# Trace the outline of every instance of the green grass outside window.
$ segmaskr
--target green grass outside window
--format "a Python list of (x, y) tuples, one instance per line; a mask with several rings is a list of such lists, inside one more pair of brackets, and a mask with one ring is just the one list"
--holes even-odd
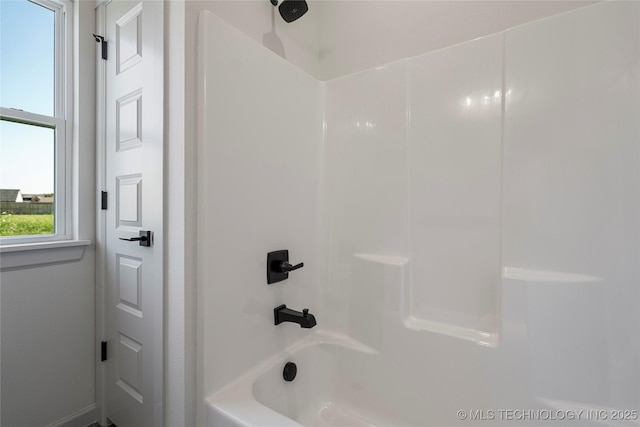
[(33, 235), (54, 234), (54, 214), (34, 215), (17, 215), (5, 213), (0, 214), (0, 236), (26, 236)]

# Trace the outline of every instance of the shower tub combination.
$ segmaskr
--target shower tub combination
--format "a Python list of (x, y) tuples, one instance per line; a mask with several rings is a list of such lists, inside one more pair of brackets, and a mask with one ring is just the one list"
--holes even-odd
[[(322, 83), (206, 11), (199, 16), (198, 274), (199, 424), (211, 427), (257, 426), (362, 427), (505, 425), (640, 426), (637, 413), (640, 396), (639, 311), (640, 241), (640, 128), (640, 2), (609, 2), (592, 5), (458, 45)], [(265, 254), (287, 247), (292, 263), (305, 262), (284, 281), (266, 285)], [(297, 310), (308, 307), (318, 323), (309, 330), (292, 323), (274, 324), (274, 309), (284, 304)], [(293, 381), (284, 380), (283, 369), (291, 361), (298, 367)]]
[[(283, 427), (306, 426), (387, 426), (400, 425), (397, 420), (389, 421), (372, 400), (364, 400), (358, 397), (364, 390), (373, 389), (367, 378), (357, 378), (358, 367), (366, 364), (372, 356), (372, 350), (347, 338), (320, 331), (312, 334), (259, 366), (213, 396), (208, 400), (207, 417), (209, 425), (235, 427), (258, 426), (279, 426)], [(283, 380), (283, 368), (288, 361), (297, 365), (297, 376), (291, 382)], [(386, 396), (379, 396), (384, 403)]]
[[(418, 402), (428, 399), (434, 391), (434, 384), (422, 384), (422, 390), (415, 390), (409, 396), (397, 379), (411, 380), (398, 373), (398, 362), (381, 363), (377, 352), (350, 338), (325, 331), (318, 331), (262, 363), (207, 399), (206, 404), (207, 425), (211, 427), (373, 427), (391, 427), (408, 426), (421, 427), (451, 425), (432, 421), (429, 410)], [(545, 426), (550, 422), (587, 427), (606, 426), (638, 426), (638, 410), (621, 410), (609, 407), (543, 399), (538, 406), (528, 406), (520, 410), (509, 407), (505, 409), (495, 406), (485, 409), (474, 407), (456, 411), (456, 416), (461, 425), (480, 423), (491, 425), (504, 421), (506, 425), (531, 426), (536, 425)], [(283, 380), (284, 365), (293, 362), (297, 367), (297, 374), (292, 381)]]

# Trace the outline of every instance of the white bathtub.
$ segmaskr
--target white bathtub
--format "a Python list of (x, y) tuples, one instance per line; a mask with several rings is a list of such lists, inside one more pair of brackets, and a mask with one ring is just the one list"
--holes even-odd
[[(374, 378), (367, 374), (372, 363), (376, 363), (377, 352), (350, 338), (320, 330), (293, 345), (213, 395), (207, 399), (207, 426), (216, 427), (262, 426), (283, 427), (304, 426), (313, 427), (328, 426), (343, 427), (416, 425), (390, 414), (396, 413), (386, 403), (392, 400), (383, 392), (394, 393), (392, 388), (380, 387), (379, 380), (385, 375)], [(297, 364), (297, 377), (289, 383), (283, 379), (283, 368), (288, 361)]]

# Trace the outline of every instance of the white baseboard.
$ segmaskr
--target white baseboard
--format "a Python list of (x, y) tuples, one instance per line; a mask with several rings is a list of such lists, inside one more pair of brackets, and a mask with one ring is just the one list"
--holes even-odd
[(95, 403), (72, 414), (53, 423), (48, 425), (47, 427), (86, 427), (96, 422), (96, 405)]

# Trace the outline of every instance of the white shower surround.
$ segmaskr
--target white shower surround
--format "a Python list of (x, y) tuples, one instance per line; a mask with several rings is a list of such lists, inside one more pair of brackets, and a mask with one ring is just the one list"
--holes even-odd
[[(471, 425), (457, 417), (457, 410), (606, 410), (637, 410), (640, 400), (638, 333), (639, 280), (640, 108), (640, 9), (638, 3), (610, 2), (574, 11), (456, 46), (331, 81), (319, 82), (254, 42), (208, 12), (200, 16), (201, 87), (199, 128), (198, 285), (200, 398), (214, 407), (253, 375), (257, 378), (263, 365), (300, 341), (325, 330), (358, 342), (377, 353), (376, 372), (398, 369), (396, 376), (375, 378), (380, 390), (394, 389), (385, 399), (401, 425)], [(293, 262), (305, 261), (305, 267), (283, 283), (267, 286), (264, 271), (267, 251), (289, 248)], [(272, 325), (272, 308), (283, 303), (297, 310), (308, 306), (318, 319), (318, 327), (308, 332), (295, 325)], [(236, 419), (262, 406), (245, 390)], [(334, 376), (344, 371), (345, 359), (336, 358)], [(205, 423), (204, 406), (199, 405), (200, 424)]]

